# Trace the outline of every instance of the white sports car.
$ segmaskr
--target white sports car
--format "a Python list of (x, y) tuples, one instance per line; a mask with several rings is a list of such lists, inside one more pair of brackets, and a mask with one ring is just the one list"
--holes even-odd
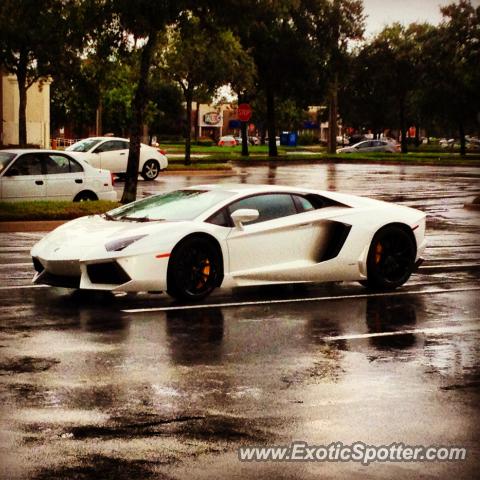
[(366, 198), (332, 192), (282, 186), (219, 184), (192, 187), (146, 198), (118, 208), (105, 214), (80, 218), (64, 224), (49, 234), (34, 246), (31, 252), (36, 273), (33, 282), (73, 288), (107, 290), (116, 292), (165, 291), (175, 298), (186, 300), (198, 300), (208, 295), (217, 287), (334, 281), (357, 281), (376, 289), (392, 289), (404, 284), (422, 260), (421, 256), (425, 248), (425, 214), (415, 209)]

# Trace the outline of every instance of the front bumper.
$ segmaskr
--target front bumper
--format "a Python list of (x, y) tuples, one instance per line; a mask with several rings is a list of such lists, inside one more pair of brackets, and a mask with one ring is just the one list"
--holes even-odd
[(99, 192), (97, 194), (99, 200), (112, 201), (116, 201), (118, 200), (117, 193), (116, 191), (112, 190), (113, 191)]
[(36, 284), (44, 284), (61, 287), (122, 292), (157, 291), (166, 291), (167, 284), (168, 257), (157, 258), (154, 254), (147, 254), (128, 257), (113, 257), (86, 261), (73, 259), (54, 260), (38, 256), (33, 258), (34, 267), (37, 272), (32, 281)]
[(414, 272), (416, 272), (420, 267), (423, 263), (425, 258), (421, 257), (417, 259), (414, 265), (413, 273)]

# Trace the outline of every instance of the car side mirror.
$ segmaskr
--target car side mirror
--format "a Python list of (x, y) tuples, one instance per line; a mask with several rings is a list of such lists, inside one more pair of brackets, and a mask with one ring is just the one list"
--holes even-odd
[(243, 230), (243, 223), (247, 223), (256, 220), (259, 216), (259, 211), (255, 209), (238, 209), (231, 214), (231, 218), (236, 228)]

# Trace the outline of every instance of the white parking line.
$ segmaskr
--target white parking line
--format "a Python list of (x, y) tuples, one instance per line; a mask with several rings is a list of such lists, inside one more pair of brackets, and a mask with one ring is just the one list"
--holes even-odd
[(39, 285), (28, 285), (8, 286), (4, 286), (0, 287), (0, 290), (5, 290), (22, 289), (41, 288), (50, 288), (50, 286), (49, 285), (45, 285), (41, 284)]
[(24, 262), (20, 263), (2, 263), (0, 264), (0, 268), (19, 267), (29, 266), (32, 267), (32, 262)]
[(330, 342), (332, 341), (361, 339), (401, 335), (412, 334), (430, 334), (459, 333), (480, 330), (480, 325), (473, 325), (469, 327), (463, 326), (458, 326), (417, 329), (404, 330), (388, 332), (383, 332), (363, 334), (355, 334), (339, 336), (323, 337), (322, 340)]
[(292, 303), (309, 302), (349, 299), (359, 299), (371, 297), (399, 296), (414, 295), (436, 294), (475, 291), (480, 290), (480, 287), (469, 287), (449, 289), (437, 289), (409, 291), (400, 291), (362, 294), (316, 297), (268, 300), (237, 302), (213, 304), (191, 305), (164, 307), (159, 307), (136, 309), (127, 309), (121, 311), (125, 313), (142, 313), (166, 311), (187, 310), (200, 309), (251, 306)]
[(465, 268), (480, 268), (480, 264), (478, 263), (460, 263), (450, 264), (446, 263), (448, 264), (443, 264), (423, 265), (419, 268), (418, 272), (421, 272), (427, 270), (433, 270), (444, 269), (448, 270)]

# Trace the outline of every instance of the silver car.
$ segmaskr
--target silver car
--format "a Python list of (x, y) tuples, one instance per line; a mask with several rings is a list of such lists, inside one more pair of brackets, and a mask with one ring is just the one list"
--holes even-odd
[(353, 153), (376, 152), (382, 152), (395, 153), (400, 151), (400, 146), (391, 142), (384, 140), (377, 140), (365, 140), (357, 143), (351, 146), (346, 147), (337, 149), (337, 153)]

